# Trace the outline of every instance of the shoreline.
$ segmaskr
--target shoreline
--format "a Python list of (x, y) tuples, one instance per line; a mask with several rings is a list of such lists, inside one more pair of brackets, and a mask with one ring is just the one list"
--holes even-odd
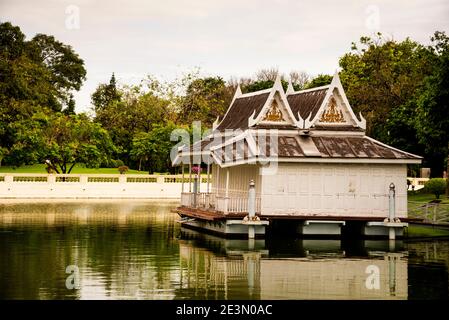
[(168, 198), (0, 198), (0, 205), (5, 204), (31, 203), (79, 203), (83, 202), (100, 203), (108, 203), (131, 202), (154, 202), (175, 203), (179, 203), (180, 199)]

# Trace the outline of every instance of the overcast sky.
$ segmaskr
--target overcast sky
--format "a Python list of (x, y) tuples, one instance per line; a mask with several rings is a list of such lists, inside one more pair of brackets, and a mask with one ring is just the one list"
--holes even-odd
[(219, 75), (227, 79), (231, 76), (251, 76), (260, 68), (275, 66), (287, 74), (291, 70), (302, 70), (314, 75), (321, 73), (333, 74), (338, 66), (338, 58), (350, 49), (351, 42), (356, 41), (363, 35), (371, 35), (378, 30), (399, 40), (409, 36), (413, 39), (426, 44), (435, 30), (449, 31), (449, 0), (348, 1), (228, 0), (223, 1), (139, 0), (102, 1), (84, 0), (37, 0), (33, 1), (15, 0), (0, 0), (0, 20), (18, 25), (29, 38), (38, 33), (54, 35), (57, 39), (72, 46), (85, 62), (87, 79), (82, 88), (75, 96), (77, 103), (77, 111), (87, 110), (90, 105), (90, 95), (99, 83), (108, 81), (113, 71), (120, 83), (136, 83), (148, 73), (168, 81), (198, 66), (204, 75)]

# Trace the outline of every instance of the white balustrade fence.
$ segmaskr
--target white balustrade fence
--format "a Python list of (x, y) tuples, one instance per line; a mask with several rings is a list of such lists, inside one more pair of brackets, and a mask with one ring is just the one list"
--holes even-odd
[[(181, 197), (182, 185), (182, 175), (152, 175), (110, 174), (20, 174), (0, 173), (0, 198), (94, 198), (163, 198), (178, 199)], [(206, 187), (207, 177), (202, 177), (201, 191), (206, 191)], [(188, 190), (188, 177), (184, 177), (184, 190)]]

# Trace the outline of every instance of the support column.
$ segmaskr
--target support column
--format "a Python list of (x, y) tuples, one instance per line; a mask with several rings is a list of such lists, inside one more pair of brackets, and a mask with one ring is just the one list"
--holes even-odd
[(207, 186), (206, 193), (209, 194), (210, 178), (210, 166), (208, 162), (207, 165)]
[[(250, 180), (249, 188), (248, 193), (248, 218), (250, 222), (254, 221), (255, 215), (255, 202), (256, 198), (255, 189), (255, 185), (254, 180)], [(248, 238), (250, 239), (254, 239), (255, 237), (255, 226), (253, 225), (249, 225), (248, 228)]]
[(202, 163), (198, 164), (198, 174), (197, 172), (198, 178), (198, 186), (197, 193), (201, 193), (201, 164)]
[[(389, 222), (391, 223), (395, 222), (395, 187), (394, 183), (390, 183), (389, 190)], [(389, 238), (390, 240), (394, 240), (395, 238), (395, 231), (394, 227), (389, 227)]]
[(184, 175), (185, 173), (184, 170), (185, 172), (184, 167), (184, 163), (182, 163), (182, 193), (184, 193)]
[(192, 191), (192, 166), (190, 161), (189, 163), (189, 193), (193, 192)]
[(219, 182), (220, 174), (220, 168), (218, 164), (215, 166), (217, 167), (216, 178), (214, 182), (215, 188), (215, 195), (218, 196), (219, 190), (219, 184), (220, 180)]
[(229, 195), (229, 168), (226, 168), (226, 183), (225, 196), (228, 197)]
[(225, 205), (224, 212), (226, 215), (228, 211), (229, 199), (229, 168), (226, 168), (226, 178), (225, 195)]

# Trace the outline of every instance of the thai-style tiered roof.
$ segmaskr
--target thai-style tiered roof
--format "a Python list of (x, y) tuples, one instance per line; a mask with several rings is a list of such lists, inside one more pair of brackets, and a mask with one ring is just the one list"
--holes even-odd
[(226, 113), (220, 121), (217, 120), (210, 135), (190, 146), (179, 147), (177, 157), (172, 161), (175, 165), (192, 160), (192, 155), (205, 155), (214, 162), (223, 167), (263, 161), (293, 162), (372, 163), (421, 163), (421, 157), (392, 147), (375, 140), (365, 135), (366, 122), (360, 113), (358, 118), (354, 113), (346, 97), (337, 72), (330, 85), (299, 91), (294, 91), (291, 83), (285, 93), (278, 77), (272, 88), (245, 94), (238, 88)]

